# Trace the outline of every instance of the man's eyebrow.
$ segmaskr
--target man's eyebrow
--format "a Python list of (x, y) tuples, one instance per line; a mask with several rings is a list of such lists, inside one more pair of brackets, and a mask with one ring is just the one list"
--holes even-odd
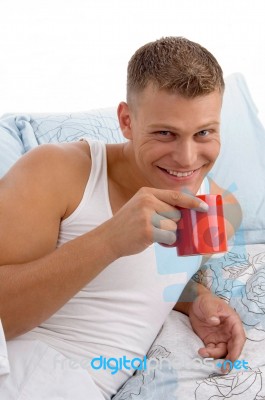
[[(153, 124), (148, 126), (150, 129), (158, 131), (169, 131), (176, 132), (180, 130), (177, 126), (173, 126), (166, 124), (160, 123), (156, 123), (158, 124)], [(198, 131), (208, 128), (206, 127), (217, 126), (215, 125), (219, 126), (220, 125), (220, 121), (208, 121), (210, 122), (206, 122), (202, 125), (196, 128), (197, 132)]]
[(156, 124), (150, 125), (148, 127), (153, 130), (162, 131), (176, 131), (179, 129), (176, 126), (174, 127), (166, 124), (160, 123)]
[(214, 126), (218, 126), (220, 125), (220, 121), (211, 121), (207, 122), (197, 128), (198, 131), (204, 129), (208, 127)]

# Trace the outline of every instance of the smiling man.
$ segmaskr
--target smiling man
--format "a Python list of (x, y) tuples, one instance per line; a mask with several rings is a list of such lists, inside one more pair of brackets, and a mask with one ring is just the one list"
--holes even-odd
[[(81, 364), (84, 359), (90, 361), (99, 356), (108, 359), (112, 357), (143, 358), (172, 308), (188, 314), (194, 330), (201, 338), (206, 346), (198, 351), (205, 357), (226, 357), (232, 361), (237, 359), (243, 347), (245, 336), (239, 317), (227, 304), (200, 286), (195, 291), (190, 283), (186, 289), (193, 298), (194, 302), (170, 302), (163, 299), (163, 291), (169, 284), (178, 283), (179, 276), (166, 276), (158, 273), (153, 242), (169, 244), (175, 243), (177, 224), (181, 214), (175, 207), (196, 208), (204, 213), (208, 206), (193, 195), (207, 190), (204, 179), (216, 160), (220, 149), (219, 124), (224, 85), (221, 68), (213, 56), (200, 45), (183, 38), (170, 37), (161, 39), (143, 46), (133, 56), (128, 65), (127, 103), (123, 102), (118, 106), (118, 115), (122, 132), (128, 141), (122, 144), (106, 145), (100, 142), (83, 140), (73, 143), (43, 145), (23, 156), (0, 182), (0, 313), (10, 348), (17, 345), (16, 362), (27, 366), (20, 385), (17, 385), (16, 368), (0, 386), (0, 399), (14, 399), (27, 393), (27, 399), (41, 399), (41, 393), (57, 384), (49, 374), (37, 372), (61, 368), (62, 380), (56, 382), (62, 391), (75, 377), (74, 369), (65, 371), (62, 365), (68, 365), (67, 360)], [(81, 391), (88, 393), (94, 399), (109, 399), (131, 375), (133, 371), (123, 370), (112, 376), (108, 370), (96, 371), (88, 367), (89, 373), (81, 374), (79, 383), (71, 385), (71, 397), (81, 399)], [(211, 191), (220, 193), (220, 188), (213, 185)], [(159, 224), (155, 223), (154, 215), (162, 218)], [(232, 197), (226, 196), (226, 200), (235, 201)], [(30, 382), (25, 379), (30, 372)], [(32, 349), (33, 358), (28, 359)]]
[(219, 153), (220, 145), (219, 127), (220, 123), (220, 114), (222, 99), (222, 87), (216, 88), (214, 92), (193, 98), (184, 97), (178, 93), (172, 93), (165, 89), (160, 89), (150, 81), (147, 86), (133, 102), (131, 106), (125, 103), (121, 103), (118, 110), (121, 127), (125, 137), (130, 140), (125, 149), (127, 161), (136, 167), (133, 176), (143, 176), (142, 186), (147, 186), (170, 190), (174, 189), (182, 191), (186, 187), (191, 193), (196, 194), (204, 178), (212, 167)]

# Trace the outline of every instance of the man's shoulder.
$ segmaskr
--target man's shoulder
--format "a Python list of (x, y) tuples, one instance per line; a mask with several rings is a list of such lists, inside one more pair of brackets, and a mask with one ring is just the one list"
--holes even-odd
[(20, 158), (0, 181), (0, 201), (2, 196), (9, 195), (9, 188), (13, 187), (15, 192), (20, 193), (29, 193), (28, 202), (32, 198), (39, 199), (38, 202), (47, 202), (50, 196), (53, 202), (57, 198), (57, 203), (61, 204), (60, 211), (67, 209), (72, 203), (76, 203), (82, 194), (90, 173), (91, 163), (89, 145), (84, 142), (70, 142), (72, 143), (48, 144), (43, 144), (31, 150)]
[(41, 168), (43, 164), (47, 169), (52, 169), (56, 164), (56, 169), (66, 167), (70, 163), (74, 163), (77, 167), (77, 164), (81, 164), (84, 162), (89, 163), (91, 159), (89, 144), (84, 141), (80, 141), (76, 142), (70, 142), (42, 144), (32, 150), (24, 155), (23, 158), (27, 158), (27, 163), (33, 163)]
[(26, 174), (30, 172), (30, 175), (45, 181), (45, 177), (50, 182), (57, 178), (63, 182), (69, 175), (69, 178), (79, 176), (82, 169), (86, 172), (91, 162), (89, 144), (87, 143), (79, 141), (79, 142), (48, 144), (42, 144), (23, 155), (11, 169), (10, 172), (11, 174), (18, 169), (22, 171)]
[(79, 142), (74, 142), (55, 144), (49, 144), (41, 146), (38, 148), (39, 155), (37, 159), (40, 165), (39, 168), (40, 175), (46, 175), (46, 185), (52, 189), (56, 184), (56, 190), (63, 191), (65, 201), (67, 205), (66, 217), (73, 210), (80, 201), (89, 177), (91, 168), (91, 157), (89, 144), (85, 141), (77, 141)]

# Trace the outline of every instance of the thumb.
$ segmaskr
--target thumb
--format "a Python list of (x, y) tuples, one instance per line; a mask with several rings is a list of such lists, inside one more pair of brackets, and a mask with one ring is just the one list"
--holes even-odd
[(216, 326), (220, 324), (220, 314), (222, 314), (222, 306), (220, 303), (220, 299), (216, 298), (211, 294), (208, 294), (200, 296), (200, 300), (198, 305), (200, 310), (201, 315), (203, 315), (203, 319), (208, 323), (214, 326)]
[(218, 326), (220, 323), (220, 319), (219, 317), (214, 315), (214, 316), (209, 317), (207, 318), (207, 322), (214, 326)]

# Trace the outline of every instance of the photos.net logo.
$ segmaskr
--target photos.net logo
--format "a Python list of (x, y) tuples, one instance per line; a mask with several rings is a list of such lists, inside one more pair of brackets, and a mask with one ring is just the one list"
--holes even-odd
[[(81, 368), (86, 369), (91, 368), (98, 371), (103, 370), (109, 370), (113, 376), (122, 370), (137, 370), (144, 371), (145, 374), (150, 374), (154, 369), (166, 370), (164, 369), (173, 370), (171, 369), (178, 370), (180, 367), (179, 361), (166, 358), (156, 359), (158, 358), (147, 358), (145, 355), (143, 359), (137, 357), (130, 359), (124, 356), (118, 358), (112, 357), (108, 358), (101, 356), (93, 358), (91, 361), (84, 359), (79, 362), (56, 355), (54, 364), (54, 368), (59, 368), (57, 367), (75, 369)], [(246, 370), (248, 369), (248, 362), (244, 360), (237, 360), (233, 362), (229, 360), (225, 360), (221, 362), (212, 358), (193, 358), (186, 367), (190, 369), (192, 365), (195, 368), (200, 368), (207, 367), (211, 369), (219, 368), (224, 370), (231, 371), (232, 369), (239, 370), (241, 369)], [(180, 368), (184, 368), (183, 364)]]
[[(158, 359), (154, 358), (148, 358), (145, 356), (142, 361), (140, 358), (134, 358), (131, 360), (125, 356), (118, 358), (110, 358), (108, 359), (102, 356), (95, 358), (91, 360), (91, 367), (96, 370), (105, 369), (103, 370), (109, 369), (112, 371), (111, 374), (116, 374), (120, 370), (124, 369), (131, 370), (143, 370), (148, 373), (153, 370), (157, 369), (179, 369), (179, 361), (165, 358)], [(191, 362), (187, 367), (190, 369), (191, 365), (201, 367), (203, 365), (212, 369), (216, 368), (216, 367), (227, 371), (231, 371), (232, 369), (239, 370), (243, 369), (244, 370), (248, 370), (248, 362), (245, 360), (236, 360), (233, 362), (230, 360), (225, 360), (222, 362), (213, 358), (205, 358), (203, 359), (197, 358), (191, 360)]]

